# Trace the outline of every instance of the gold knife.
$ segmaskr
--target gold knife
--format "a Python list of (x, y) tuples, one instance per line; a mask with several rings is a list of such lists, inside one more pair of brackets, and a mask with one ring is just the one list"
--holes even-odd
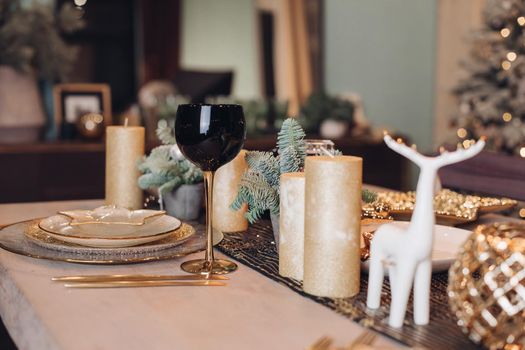
[(66, 283), (64, 286), (67, 288), (116, 288), (139, 287), (156, 287), (179, 286), (226, 286), (226, 283), (215, 281), (202, 280), (200, 281), (125, 281), (103, 282), (81, 283)]
[(224, 280), (229, 280), (227, 276), (209, 274), (211, 275), (152, 275), (130, 274), (117, 274), (113, 275), (89, 275), (67, 276), (52, 277), (52, 281), (69, 282), (102, 282), (125, 281), (179, 281)]

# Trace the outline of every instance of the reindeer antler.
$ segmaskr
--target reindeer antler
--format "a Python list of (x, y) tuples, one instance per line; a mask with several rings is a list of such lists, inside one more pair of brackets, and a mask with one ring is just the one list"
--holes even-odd
[(425, 163), (432, 163), (438, 168), (465, 160), (473, 157), (482, 151), (485, 145), (485, 138), (483, 137), (467, 149), (460, 148), (452, 152), (445, 151), (444, 148), (440, 148), (441, 155), (436, 157), (427, 157), (416, 151), (415, 147), (409, 147), (403, 143), (401, 139), (394, 140), (388, 133), (384, 132), (384, 140), (388, 147), (412, 161), (421, 167)]
[(401, 139), (395, 140), (386, 132), (384, 132), (384, 140), (387, 146), (396, 152), (402, 155), (420, 166), (421, 163), (426, 157), (422, 155), (417, 151), (415, 147), (410, 147), (404, 144)]
[(442, 152), (440, 156), (434, 158), (439, 166), (440, 167), (456, 163), (473, 157), (480, 153), (484, 147), (486, 143), (485, 141), (485, 137), (481, 137), (479, 140), (469, 147), (465, 149), (463, 148), (459, 148), (455, 151), (451, 152), (446, 151)]

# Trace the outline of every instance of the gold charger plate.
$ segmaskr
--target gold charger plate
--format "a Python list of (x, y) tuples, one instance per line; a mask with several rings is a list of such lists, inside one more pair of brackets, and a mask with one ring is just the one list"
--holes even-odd
[(193, 226), (183, 223), (180, 228), (167, 233), (167, 235), (162, 239), (135, 246), (122, 246), (98, 247), (81, 244), (77, 244), (60, 239), (55, 238), (53, 234), (41, 229), (39, 225), (30, 224), (24, 234), (34, 243), (45, 248), (61, 251), (94, 255), (94, 254), (103, 255), (118, 253), (123, 255), (128, 254), (140, 254), (159, 251), (165, 249), (172, 248), (183, 243), (196, 233)]
[[(122, 254), (121, 249), (114, 249), (114, 251), (106, 254), (96, 254), (83, 252), (61, 251), (47, 248), (34, 243), (25, 233), (38, 224), (39, 219), (25, 221), (5, 226), (0, 229), (0, 247), (13, 253), (34, 258), (85, 264), (104, 264), (108, 265), (117, 264), (126, 264), (173, 259), (204, 250), (206, 241), (204, 230), (199, 226), (195, 228), (195, 233), (181, 244), (175, 246), (171, 248), (145, 252), (138, 252), (127, 254)], [(88, 249), (93, 249), (95, 248), (82, 247)]]

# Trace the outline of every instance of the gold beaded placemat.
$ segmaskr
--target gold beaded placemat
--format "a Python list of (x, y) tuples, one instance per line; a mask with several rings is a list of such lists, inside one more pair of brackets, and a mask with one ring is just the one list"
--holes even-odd
[(388, 280), (384, 281), (381, 306), (378, 310), (370, 310), (366, 308), (367, 274), (362, 274), (360, 292), (356, 297), (340, 299), (313, 296), (304, 292), (302, 288), (302, 282), (280, 276), (278, 272), (278, 257), (273, 237), (273, 233), (270, 221), (263, 221), (250, 227), (247, 232), (237, 233), (225, 233), (223, 241), (217, 246), (220, 251), (266, 276), (288, 287), (302, 296), (307, 297), (347, 317), (351, 320), (409, 346), (433, 349), (478, 349), (476, 345), (472, 343), (456, 324), (456, 320), (448, 305), (447, 287), (448, 273), (433, 274), (431, 286), (431, 300), (430, 323), (426, 326), (418, 326), (413, 323), (412, 295), (410, 299), (404, 326), (400, 329), (393, 328), (388, 325), (388, 312), (390, 301), (390, 286)]

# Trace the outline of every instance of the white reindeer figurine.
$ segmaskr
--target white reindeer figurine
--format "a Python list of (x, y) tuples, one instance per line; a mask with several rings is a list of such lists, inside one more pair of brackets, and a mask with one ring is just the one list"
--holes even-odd
[(384, 264), (388, 264), (390, 281), (392, 294), (389, 321), (390, 326), (398, 328), (403, 325), (410, 291), (414, 281), (414, 323), (422, 326), (429, 323), (429, 299), (431, 275), (431, 257), (433, 242), (435, 218), (433, 205), (434, 189), (438, 169), (444, 166), (462, 161), (475, 156), (482, 150), (485, 144), (484, 138), (480, 140), (466, 149), (461, 149), (458, 144), (458, 150), (453, 152), (441, 151), (441, 155), (434, 157), (427, 157), (420, 154), (416, 150), (403, 144), (401, 140), (395, 141), (385, 132), (384, 140), (388, 147), (407, 158), (419, 166), (420, 172), (417, 188), (415, 206), (410, 223), (406, 229), (400, 227), (394, 224), (384, 224), (377, 230), (371, 243), (371, 254), (367, 300), (367, 306), (371, 309), (379, 308), (382, 285), (384, 277)]

